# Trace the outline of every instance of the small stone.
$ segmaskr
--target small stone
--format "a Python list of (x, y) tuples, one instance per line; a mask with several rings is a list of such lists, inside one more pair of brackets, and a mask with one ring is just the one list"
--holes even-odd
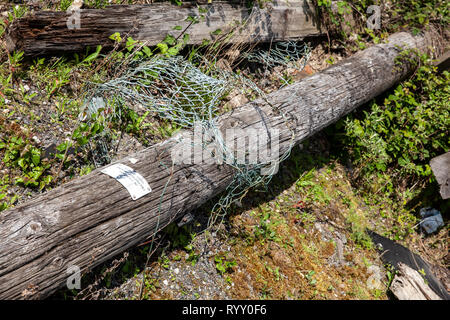
[(41, 142), (39, 138), (35, 135), (35, 136), (32, 137), (33, 141), (37, 144), (40, 144)]
[(368, 288), (374, 290), (372, 289), (376, 289), (380, 290), (383, 289), (383, 284), (379, 275), (374, 273), (368, 279), (366, 283)]
[(179, 268), (175, 268), (174, 271), (175, 274), (179, 274)]
[(163, 283), (166, 287), (168, 284), (168, 280), (164, 280)]
[(372, 265), (367, 268), (367, 272), (370, 274), (378, 274), (380, 273), (380, 269), (379, 267), (375, 265)]

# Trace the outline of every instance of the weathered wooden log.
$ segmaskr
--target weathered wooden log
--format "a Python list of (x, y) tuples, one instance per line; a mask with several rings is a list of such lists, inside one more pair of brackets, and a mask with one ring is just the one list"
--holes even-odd
[(400, 300), (442, 300), (426, 283), (423, 277), (415, 270), (403, 263), (399, 263), (398, 268), (398, 272), (395, 276), (390, 287), (391, 292)]
[(440, 186), (440, 192), (442, 199), (446, 199), (450, 198), (450, 152), (441, 155), (433, 158), (430, 162), (430, 166), (435, 176), (437, 181)]
[[(44, 298), (66, 283), (67, 276), (66, 271), (69, 266), (77, 265), (84, 271), (99, 264), (145, 239), (185, 212), (195, 209), (224, 190), (233, 179), (234, 169), (227, 165), (200, 163), (185, 165), (172, 164), (171, 151), (181, 136), (190, 132), (182, 132), (170, 139), (116, 162), (130, 166), (143, 176), (153, 190), (135, 202), (121, 184), (97, 170), (87, 175), (69, 182), (30, 201), (0, 214), (0, 298)], [(408, 33), (397, 33), (388, 38), (390, 43), (375, 45), (325, 70), (270, 94), (267, 99), (258, 99), (221, 116), (218, 120), (218, 126), (223, 133), (227, 128), (256, 129), (278, 129), (280, 154), (290, 147), (293, 129), (295, 135), (294, 140), (298, 143), (322, 129), (378, 95), (408, 75), (412, 68), (408, 63), (399, 66), (395, 63), (400, 51), (399, 47), (416, 49), (429, 52), (433, 46), (433, 39), (440, 43), (435, 35), (429, 33), (419, 36), (413, 36)]]
[[(108, 48), (113, 47), (114, 43), (109, 37), (116, 32), (127, 34), (134, 39), (147, 41), (148, 45), (154, 45), (160, 42), (169, 34), (177, 38), (185, 31), (190, 35), (189, 43), (196, 44), (201, 43), (204, 39), (213, 40), (218, 37), (217, 33), (224, 34), (237, 26), (241, 26), (240, 31), (236, 31), (229, 42), (247, 42), (289, 40), (297, 40), (308, 36), (321, 34), (317, 26), (314, 7), (307, 1), (290, 0), (292, 1), (279, 0), (268, 4), (262, 10), (257, 6), (250, 8), (241, 5), (215, 1), (211, 4), (200, 5), (200, 12), (195, 4), (185, 4), (178, 6), (168, 3), (157, 3), (150, 5), (111, 6), (104, 9), (84, 9), (72, 12), (59, 12), (41, 11), (13, 22), (9, 29), (7, 36), (7, 46), (10, 51), (21, 50), (27, 55), (35, 55), (50, 54), (60, 52), (71, 52), (82, 51), (88, 46), (94, 48), (98, 45)], [(198, 17), (198, 24), (186, 19), (190, 17)], [(182, 28), (174, 30), (177, 25)]]

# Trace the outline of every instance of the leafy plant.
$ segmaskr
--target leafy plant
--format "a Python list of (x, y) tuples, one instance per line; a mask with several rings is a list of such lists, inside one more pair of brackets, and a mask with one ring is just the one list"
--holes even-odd
[(235, 260), (228, 259), (225, 255), (216, 255), (214, 259), (216, 268), (218, 272), (222, 275), (223, 275), (228, 272), (231, 272), (233, 269), (237, 264)]
[[(373, 184), (374, 176), (385, 181), (387, 172), (393, 177), (404, 178), (411, 180), (419, 178), (433, 178), (428, 162), (431, 158), (446, 152), (450, 149), (449, 133), (450, 123), (450, 116), (449, 107), (450, 95), (449, 84), (450, 74), (446, 71), (439, 75), (427, 56), (421, 56), (421, 64), (413, 77), (397, 86), (392, 92), (387, 95), (382, 104), (372, 101), (369, 111), (365, 111), (361, 114), (348, 117), (344, 122), (346, 133), (344, 140), (355, 163), (361, 167), (360, 175), (366, 181)], [(382, 190), (386, 188), (392, 188), (392, 184), (386, 183)]]
[(39, 189), (43, 189), (48, 184), (52, 181), (52, 176), (44, 174), (51, 164), (41, 161), (41, 151), (35, 147), (29, 142), (20, 137), (13, 136), (5, 141), (0, 141), (0, 150), (4, 148), (4, 156), (3, 161), (7, 166), (20, 170), (22, 174), (15, 178), (15, 183), (22, 184), (27, 187), (39, 187)]
[(254, 231), (255, 237), (256, 239), (260, 239), (262, 242), (267, 241), (275, 241), (277, 238), (277, 234), (275, 228), (276, 224), (270, 220), (271, 216), (271, 214), (270, 210), (267, 210), (263, 209), (260, 211), (262, 211), (259, 217), (260, 219), (259, 224), (255, 227)]
[(69, 8), (73, 1), (71, 0), (62, 0), (60, 1), (60, 5), (59, 7), (61, 11), (65, 11)]
[[(438, 25), (441, 28), (447, 28), (449, 21), (449, 11), (450, 5), (448, 1), (442, 0), (405, 0), (388, 5), (382, 2), (372, 0), (352, 1), (346, 1), (316, 0), (316, 8), (327, 30), (328, 36), (333, 35), (334, 40), (341, 45), (348, 46), (355, 51), (365, 49), (365, 41), (372, 41), (377, 44), (390, 33), (396, 32), (404, 29), (408, 29), (416, 33), (430, 24)], [(369, 17), (368, 8), (373, 5), (379, 5), (381, 13), (381, 24), (380, 29), (374, 30), (367, 29), (367, 21)], [(354, 23), (350, 23), (348, 17), (350, 16)], [(351, 45), (352, 42), (357, 45)]]
[(306, 278), (311, 286), (315, 286), (317, 284), (317, 280), (315, 279), (314, 278), (315, 272), (316, 271), (312, 270), (308, 272), (305, 277), (306, 277)]
[(27, 6), (16, 5), (12, 7), (12, 12), (8, 12), (8, 18), (9, 22), (13, 22), (16, 19), (18, 19), (22, 17), (26, 14), (28, 10)]
[(167, 35), (164, 40), (159, 43), (152, 49), (143, 42), (129, 37), (125, 40), (121, 37), (120, 33), (117, 32), (108, 37), (117, 44), (121, 44), (125, 41), (125, 53), (121, 51), (117, 51), (113, 53), (112, 57), (118, 59), (118, 60), (130, 58), (133, 60), (138, 60), (147, 59), (151, 57), (156, 54), (164, 55), (169, 57), (177, 55), (187, 43), (189, 40), (189, 34), (185, 33), (181, 39), (178, 39), (171, 35)]
[(72, 139), (73, 139), (77, 142), (79, 146), (83, 146), (87, 144), (91, 139), (104, 130), (103, 119), (102, 115), (93, 114), (89, 122), (81, 122), (79, 125), (74, 131), (72, 135)]
[(85, 0), (85, 5), (88, 7), (97, 8), (95, 9), (100, 9), (104, 8), (109, 4), (107, 0)]

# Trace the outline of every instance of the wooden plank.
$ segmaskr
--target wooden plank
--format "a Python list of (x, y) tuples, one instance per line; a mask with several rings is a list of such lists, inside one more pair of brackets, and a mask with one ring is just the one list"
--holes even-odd
[(440, 193), (443, 199), (447, 199), (450, 198), (450, 151), (444, 154), (431, 159), (430, 166), (435, 176), (437, 181), (440, 186)]
[[(156, 145), (116, 162), (131, 166), (146, 179), (152, 189), (151, 193), (134, 202), (121, 184), (97, 170), (87, 175), (69, 182), (32, 200), (0, 214), (0, 236), (2, 243), (0, 250), (0, 299), (26, 298), (31, 299), (44, 298), (66, 283), (68, 266), (77, 265), (84, 272), (142, 241), (165, 226), (177, 217), (198, 207), (224, 190), (233, 178), (235, 171), (225, 164), (203, 163), (181, 165), (172, 163), (170, 153), (180, 137), (191, 133), (184, 131), (162, 143)], [(404, 32), (392, 35), (387, 43), (373, 46), (323, 71), (268, 95), (267, 99), (258, 99), (221, 116), (216, 120), (222, 133), (229, 128), (252, 129), (279, 129), (279, 146), (281, 154), (289, 149), (294, 133), (294, 142), (299, 143), (375, 97), (408, 75), (412, 70), (412, 65), (405, 64), (399, 69), (395, 62), (401, 47), (417, 49), (422, 52), (439, 51), (442, 41), (432, 33), (416, 36)], [(270, 146), (260, 146), (267, 150)]]
[[(114, 42), (108, 37), (116, 32), (123, 34), (129, 34), (134, 39), (147, 41), (149, 45), (154, 45), (160, 42), (169, 34), (178, 38), (186, 28), (190, 38), (189, 43), (194, 44), (201, 43), (204, 39), (213, 40), (218, 36), (213, 34), (217, 30), (221, 29), (222, 35), (237, 26), (245, 26), (231, 38), (230, 42), (247, 42), (289, 40), (297, 40), (308, 36), (321, 34), (317, 26), (313, 5), (307, 1), (294, 0), (290, 1), (279, 0), (272, 3), (267, 3), (263, 9), (258, 7), (248, 8), (242, 5), (214, 1), (214, 3), (200, 6), (204, 13), (200, 12), (195, 4), (185, 4), (178, 6), (168, 3), (157, 3), (150, 5), (130, 5), (110, 6), (103, 9), (80, 9), (78, 21), (74, 13), (42, 11), (15, 21), (10, 27), (6, 38), (9, 51), (18, 50), (24, 51), (25, 55), (38, 55), (82, 51), (88, 46), (95, 48), (98, 44), (106, 48), (111, 48)], [(186, 20), (189, 16), (204, 17), (199, 23), (193, 24)], [(181, 30), (174, 30), (174, 26), (181, 26)], [(71, 29), (68, 28), (68, 20)]]
[(417, 271), (402, 263), (399, 263), (398, 268), (398, 272), (395, 276), (390, 287), (391, 292), (400, 300), (442, 300), (438, 295), (431, 290), (429, 286), (425, 283), (424, 279)]

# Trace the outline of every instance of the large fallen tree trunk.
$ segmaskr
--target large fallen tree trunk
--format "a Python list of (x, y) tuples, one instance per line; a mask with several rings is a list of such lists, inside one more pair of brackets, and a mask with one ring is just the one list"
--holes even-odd
[[(188, 132), (182, 132), (171, 139), (129, 156), (118, 162), (132, 167), (144, 177), (152, 189), (151, 193), (135, 201), (131, 199), (129, 194), (120, 184), (98, 170), (67, 183), (31, 201), (4, 212), (0, 216), (0, 298), (44, 298), (66, 283), (67, 275), (66, 271), (69, 266), (75, 265), (86, 271), (145, 239), (182, 214), (201, 205), (224, 190), (233, 179), (234, 169), (226, 164), (210, 164), (172, 165), (171, 150), (177, 144), (178, 138)], [(323, 71), (268, 95), (267, 100), (258, 99), (221, 116), (218, 120), (218, 126), (223, 133), (227, 128), (279, 129), (280, 154), (290, 147), (293, 129), (296, 144), (312, 135), (388, 89), (412, 71), (412, 66), (405, 63), (400, 66), (395, 63), (400, 51), (399, 46), (430, 52), (434, 40), (438, 40), (436, 36), (429, 33), (415, 37), (407, 33), (399, 33), (390, 37), (388, 44), (375, 45)]]
[[(200, 12), (195, 4), (185, 4), (178, 6), (168, 3), (157, 3), (150, 5), (111, 6), (104, 9), (83, 9), (71, 12), (58, 12), (42, 11), (21, 19), (14, 21), (10, 27), (6, 38), (8, 49), (24, 51), (25, 55), (39, 55), (60, 52), (72, 52), (81, 51), (88, 46), (95, 48), (98, 44), (110, 49), (114, 44), (109, 37), (114, 33), (127, 34), (134, 39), (147, 41), (148, 45), (154, 45), (160, 42), (169, 34), (177, 38), (184, 32), (190, 35), (189, 43), (195, 44), (202, 43), (203, 39), (212, 40), (235, 29), (234, 36), (226, 40), (232, 42), (255, 42), (262, 41), (295, 40), (301, 39), (307, 36), (320, 34), (316, 21), (314, 7), (307, 1), (294, 0), (290, 1), (279, 0), (269, 4), (261, 10), (258, 6), (249, 9), (242, 5), (235, 5), (224, 2), (215, 2), (211, 4), (200, 6)], [(198, 23), (193, 23), (193, 19), (187, 17), (197, 17)]]

